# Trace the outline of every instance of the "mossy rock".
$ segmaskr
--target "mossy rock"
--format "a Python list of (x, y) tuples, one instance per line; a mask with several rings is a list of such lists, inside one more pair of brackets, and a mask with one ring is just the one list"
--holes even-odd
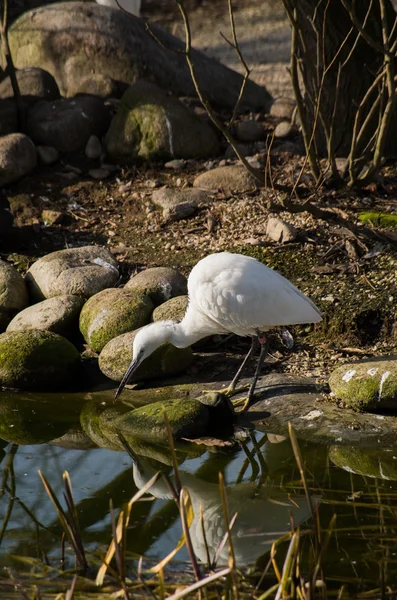
[(329, 457), (336, 466), (349, 472), (364, 476), (389, 480), (397, 480), (397, 461), (393, 456), (393, 452), (387, 452), (377, 449), (371, 450), (358, 447), (332, 446), (329, 450)]
[(106, 147), (109, 156), (116, 159), (123, 159), (130, 162), (140, 158), (146, 160), (169, 160), (177, 158), (206, 158), (219, 155), (219, 144), (217, 136), (211, 126), (180, 101), (152, 83), (141, 81), (130, 86), (121, 99), (117, 114), (113, 119), (105, 139)]
[(80, 314), (80, 330), (85, 340), (94, 351), (100, 352), (109, 341), (124, 333), (141, 327), (149, 322), (153, 309), (153, 304), (149, 297), (142, 293), (133, 290), (113, 288), (104, 290), (89, 299), (84, 306)]
[(116, 426), (128, 442), (134, 443), (136, 439), (143, 439), (150, 443), (161, 445), (168, 445), (168, 436), (164, 418), (164, 411), (167, 415), (173, 438), (177, 440), (186, 437), (198, 437), (206, 433), (209, 422), (209, 411), (208, 407), (196, 400), (184, 400), (176, 399), (162, 402), (156, 402), (147, 406), (138, 408), (117, 419)]
[[(159, 379), (165, 376), (175, 375), (186, 370), (193, 360), (193, 355), (190, 348), (177, 348), (170, 344), (164, 344), (158, 348), (147, 358), (142, 363), (137, 369), (130, 381), (131, 382), (146, 380)], [(103, 349), (99, 357), (99, 367), (103, 374), (115, 381), (120, 382), (128, 368), (133, 356), (132, 352), (133, 342), (136, 331), (123, 334), (111, 340)]]
[(37, 400), (27, 396), (21, 396), (14, 392), (3, 392), (0, 397), (0, 437), (8, 442), (22, 445), (31, 444), (41, 444), (63, 435), (78, 421), (78, 416), (73, 408), (61, 402), (57, 403)]
[[(160, 445), (151, 443), (144, 439), (138, 438), (129, 438), (128, 444), (132, 452), (136, 455), (151, 459), (164, 465), (173, 466), (173, 461), (170, 450), (168, 446)], [(189, 460), (200, 457), (204, 453), (205, 453), (207, 449), (196, 444), (189, 444), (182, 442), (174, 441), (174, 448), (176, 455), (178, 466), (181, 466), (185, 460)], [(158, 465), (154, 465), (154, 467), (158, 469)]]
[(84, 432), (88, 435), (95, 444), (99, 447), (117, 451), (124, 450), (123, 446), (118, 438), (114, 425), (118, 418), (130, 410), (130, 408), (122, 403), (104, 406), (102, 403), (92, 402), (88, 402), (83, 408), (80, 415), (80, 422)]
[(68, 385), (78, 378), (80, 367), (80, 356), (77, 350), (68, 340), (57, 334), (44, 331), (32, 330), (23, 332), (8, 332), (0, 335), (0, 385), (7, 387), (34, 390), (58, 389)]
[(188, 304), (188, 296), (186, 295), (171, 298), (171, 299), (165, 302), (156, 308), (153, 312), (152, 319), (154, 322), (162, 320), (171, 320), (177, 322), (181, 322), (186, 312)]
[(359, 214), (359, 220), (363, 223), (370, 223), (378, 227), (382, 227), (390, 229), (397, 229), (397, 214), (386, 213), (373, 211), (367, 211)]
[(335, 398), (342, 400), (346, 407), (356, 410), (373, 412), (392, 411), (397, 415), (397, 356), (382, 358), (378, 360), (371, 360), (359, 361), (342, 365), (332, 372), (329, 379), (329, 384)]
[(186, 277), (174, 269), (167, 267), (153, 267), (140, 272), (132, 277), (126, 284), (124, 289), (134, 290), (149, 296), (155, 306), (158, 306), (172, 298), (187, 294), (187, 282)]

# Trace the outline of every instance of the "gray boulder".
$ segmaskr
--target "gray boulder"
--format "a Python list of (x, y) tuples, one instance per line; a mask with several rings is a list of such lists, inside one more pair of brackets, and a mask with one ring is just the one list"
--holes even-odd
[[(100, 75), (125, 84), (131, 84), (142, 78), (152, 81), (177, 96), (197, 96), (184, 55), (180, 50), (184, 50), (184, 42), (151, 23), (151, 28), (164, 46), (160, 45), (148, 32), (144, 20), (134, 18), (120, 10), (114, 10), (91, 3), (81, 2), (65, 2), (36, 8), (24, 14), (12, 24), (9, 30), (9, 42), (15, 66), (19, 69), (27, 67), (40, 67), (51, 73), (57, 81), (63, 96), (71, 96), (86, 89), (87, 79)], [(214, 105), (233, 108), (239, 95), (243, 77), (200, 52), (193, 50), (192, 57), (202, 93)], [(272, 99), (266, 89), (249, 80), (245, 88), (241, 104), (241, 110), (268, 110)], [(79, 90), (79, 82), (84, 82), (83, 90)]]
[(50, 102), (42, 101), (34, 105), (28, 112), (27, 125), (27, 131), (36, 144), (55, 147), (59, 152), (76, 152), (84, 149), (91, 135), (102, 136), (107, 129), (110, 121), (110, 116), (104, 105), (103, 101), (93, 96), (82, 96), (72, 98), (64, 98)]
[(16, 269), (10, 264), (0, 259), (0, 332), (4, 331), (14, 315), (25, 308), (28, 304), (28, 295), (26, 286), (22, 277)]
[(97, 246), (83, 246), (85, 247), (73, 248), (54, 252), (39, 259), (31, 266), (26, 275), (26, 279), (31, 297), (34, 302), (55, 296), (64, 295), (75, 295), (85, 298), (92, 296), (102, 290), (114, 286), (119, 278), (117, 263), (113, 257), (105, 248)]
[(182, 320), (185, 314), (188, 304), (188, 298), (187, 294), (182, 296), (174, 297), (160, 305), (153, 311), (152, 319), (154, 322), (162, 320), (170, 320), (178, 322)]
[(381, 412), (385, 410), (392, 411), (397, 415), (397, 356), (382, 357), (377, 360), (365, 360), (341, 365), (330, 374), (329, 383), (333, 398), (342, 400), (346, 407), (356, 410), (375, 412)]
[[(58, 99), (60, 95), (58, 86), (55, 80), (51, 74), (39, 68), (28, 68), (16, 71), (16, 77), (22, 98), (25, 103), (31, 104), (43, 99), (52, 100)], [(14, 98), (14, 94), (10, 78), (6, 77), (0, 84), (0, 98)]]
[(163, 209), (163, 216), (166, 221), (174, 221), (190, 217), (196, 213), (199, 205), (208, 201), (209, 197), (205, 191), (194, 188), (186, 188), (182, 190), (167, 188), (162, 188), (153, 192), (152, 197), (152, 202)]
[(7, 332), (0, 335), (0, 386), (33, 390), (58, 389), (70, 383), (78, 373), (80, 362), (80, 356), (76, 348), (64, 338), (51, 332), (32, 330), (21, 332)]
[(31, 172), (35, 167), (37, 163), (37, 153), (34, 145), (31, 139), (27, 136), (21, 133), (12, 133), (0, 138), (0, 187), (6, 186)]
[(155, 306), (159, 305), (171, 298), (187, 294), (187, 282), (186, 277), (174, 269), (167, 267), (155, 267), (144, 270), (133, 276), (126, 284), (124, 289), (135, 290), (149, 296)]
[[(190, 348), (179, 349), (170, 344), (164, 344), (158, 348), (155, 352), (142, 362), (132, 377), (131, 382), (156, 379), (184, 372), (191, 363), (193, 359), (193, 355)], [(103, 374), (111, 379), (118, 382), (122, 379), (132, 359), (132, 347), (136, 331), (132, 331), (121, 335), (107, 343), (103, 349), (99, 357), (99, 367)]]
[(218, 191), (219, 187), (225, 190), (233, 190), (242, 192), (254, 189), (258, 186), (258, 182), (244, 167), (237, 165), (230, 166), (218, 167), (217, 168), (207, 171), (197, 176), (194, 181), (192, 186), (207, 190)]
[(80, 312), (84, 303), (84, 299), (78, 296), (68, 295), (60, 295), (43, 301), (33, 305), (19, 312), (8, 325), (7, 331), (25, 331), (34, 329), (44, 331), (50, 331), (60, 334), (67, 338), (73, 338), (78, 331), (78, 324)]
[(94, 351), (100, 352), (109, 341), (124, 333), (137, 329), (149, 323), (153, 308), (153, 304), (149, 297), (138, 291), (118, 288), (104, 290), (89, 299), (84, 306), (80, 315), (80, 330), (85, 340)]
[(146, 160), (153, 160), (179, 158), (205, 158), (219, 154), (219, 146), (218, 139), (212, 127), (176, 98), (170, 95), (154, 84), (142, 81), (134, 84), (122, 96), (117, 114), (114, 116), (105, 140), (108, 154), (113, 158), (129, 161), (139, 158)]

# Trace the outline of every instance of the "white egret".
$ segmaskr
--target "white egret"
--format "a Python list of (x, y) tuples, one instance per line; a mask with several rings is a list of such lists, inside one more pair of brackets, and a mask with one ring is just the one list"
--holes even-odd
[(243, 368), (260, 343), (261, 348), (259, 360), (244, 409), (249, 405), (252, 400), (257, 380), (266, 355), (266, 341), (263, 333), (274, 327), (317, 322), (321, 320), (322, 314), (312, 301), (296, 288), (290, 281), (253, 258), (242, 255), (224, 252), (210, 255), (199, 261), (192, 270), (188, 279), (188, 289), (189, 303), (183, 320), (179, 323), (171, 321), (159, 321), (145, 326), (136, 334), (133, 344), (133, 359), (115, 394), (115, 401), (139, 365), (161, 345), (165, 343), (170, 343), (179, 348), (185, 348), (210, 335), (232, 333), (242, 336), (251, 336), (252, 340), (251, 348), (230, 385), (224, 392), (229, 393), (234, 391)]
[(112, 8), (119, 9), (123, 10), (137, 17), (140, 17), (141, 0), (96, 0), (97, 4), (107, 6)]

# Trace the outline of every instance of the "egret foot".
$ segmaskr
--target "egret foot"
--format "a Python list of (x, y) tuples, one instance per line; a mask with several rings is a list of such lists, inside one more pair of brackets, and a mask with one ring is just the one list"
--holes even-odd
[(233, 387), (230, 385), (227, 387), (222, 389), (210, 390), (204, 390), (203, 389), (202, 394), (210, 394), (215, 393), (221, 394), (228, 397), (231, 397), (239, 393), (248, 389), (250, 384), (246, 384), (237, 388)]

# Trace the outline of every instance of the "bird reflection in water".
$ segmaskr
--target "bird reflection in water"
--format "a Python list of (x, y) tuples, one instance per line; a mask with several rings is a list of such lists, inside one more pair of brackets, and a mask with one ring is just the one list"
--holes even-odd
[[(263, 554), (269, 551), (274, 541), (291, 530), (291, 520), (297, 526), (311, 517), (311, 509), (304, 495), (290, 494), (279, 487), (266, 482), (260, 482), (264, 477), (260, 476), (258, 480), (227, 485), (226, 489), (229, 514), (229, 518), (238, 513), (231, 532), (236, 563), (240, 567), (252, 564)], [(190, 535), (194, 551), (200, 562), (207, 563), (207, 546), (212, 562), (226, 533), (225, 521), (219, 485), (204, 480), (193, 474), (180, 470), (179, 473), (182, 486), (188, 490), (193, 508), (194, 516), (190, 528)], [(133, 462), (133, 475), (136, 486), (140, 489), (164, 466), (160, 462), (158, 470), (153, 467), (153, 461), (129, 452)], [(277, 443), (284, 461), (294, 456), (288, 439), (269, 436), (272, 442), (268, 439), (262, 451), (261, 459), (281, 454), (268, 447)], [(148, 491), (157, 499), (172, 499), (173, 495), (165, 479), (161, 476)], [(218, 555), (216, 562), (218, 566), (228, 563), (229, 549), (227, 543)], [(311, 502), (314, 507), (318, 505), (319, 497), (312, 495)], [(268, 474), (272, 469), (271, 461), (267, 461)], [(280, 462), (276, 460), (275, 469), (280, 468)], [(204, 539), (202, 522), (204, 526), (206, 543)], [(202, 511), (202, 521), (200, 517), (200, 507)], [(173, 476), (169, 477), (174, 484)]]

